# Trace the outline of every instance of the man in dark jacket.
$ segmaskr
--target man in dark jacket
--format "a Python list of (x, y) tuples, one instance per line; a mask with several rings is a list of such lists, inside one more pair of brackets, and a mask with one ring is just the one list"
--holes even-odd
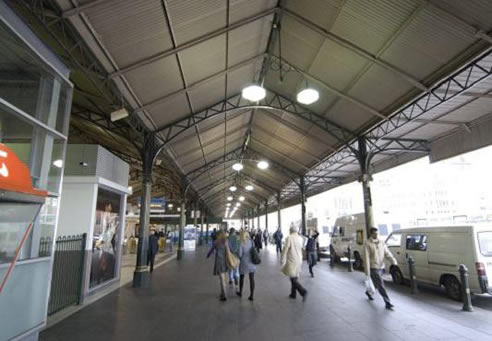
[(282, 252), (282, 241), (283, 235), (279, 226), (276, 232), (275, 232), (273, 236), (275, 241), (276, 246), (276, 250), (277, 254)]
[(318, 231), (314, 230), (310, 230), (307, 239), (306, 249), (307, 259), (309, 266), (309, 271), (311, 275), (311, 277), (314, 277), (313, 268), (316, 264), (316, 240), (319, 235)]
[(154, 272), (153, 271), (154, 261), (159, 248), (158, 243), (158, 238), (155, 232), (156, 231), (152, 231), (149, 237), (148, 257), (147, 264), (148, 266), (150, 262), (150, 273)]

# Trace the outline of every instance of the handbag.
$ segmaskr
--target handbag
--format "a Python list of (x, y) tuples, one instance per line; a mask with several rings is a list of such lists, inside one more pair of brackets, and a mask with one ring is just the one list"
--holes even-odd
[(366, 291), (369, 295), (373, 296), (375, 293), (375, 288), (373, 283), (370, 277), (371, 276), (366, 276), (366, 279), (364, 280), (366, 288)]
[(251, 247), (250, 251), (251, 261), (253, 264), (257, 265), (261, 264), (261, 259), (259, 254), (255, 247)]
[(225, 246), (226, 264), (229, 269), (236, 269), (239, 265), (239, 259), (230, 251), (228, 243), (226, 241)]

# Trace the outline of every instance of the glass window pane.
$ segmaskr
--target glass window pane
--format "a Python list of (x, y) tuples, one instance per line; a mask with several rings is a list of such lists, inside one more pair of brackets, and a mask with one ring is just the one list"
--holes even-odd
[(483, 256), (492, 256), (492, 232), (480, 232), (482, 233), (478, 233), (478, 237), (480, 250)]

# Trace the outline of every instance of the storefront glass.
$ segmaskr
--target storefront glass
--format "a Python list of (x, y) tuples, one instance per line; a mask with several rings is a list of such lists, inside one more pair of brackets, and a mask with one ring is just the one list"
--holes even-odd
[(98, 191), (95, 222), (93, 236), (92, 255), (90, 277), (90, 283), (89, 287), (92, 288), (116, 277), (116, 268), (119, 252), (121, 233), (121, 222), (120, 218), (121, 210), (121, 195), (101, 188)]

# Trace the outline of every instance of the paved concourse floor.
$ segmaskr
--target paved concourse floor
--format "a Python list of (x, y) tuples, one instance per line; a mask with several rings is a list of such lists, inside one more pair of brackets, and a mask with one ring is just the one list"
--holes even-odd
[(363, 274), (359, 272), (348, 273), (341, 264), (331, 268), (325, 260), (315, 266), (315, 278), (309, 278), (306, 263), (300, 281), (310, 291), (305, 303), (299, 298), (295, 301), (288, 298), (290, 287), (288, 279), (279, 272), (279, 262), (273, 246), (262, 252), (263, 263), (257, 268), (255, 302), (248, 301), (249, 287), (247, 278), (242, 299), (238, 298), (231, 287), (227, 302), (218, 302), (219, 289), (217, 277), (212, 276), (213, 260), (205, 258), (206, 250), (205, 245), (194, 252), (186, 253), (183, 261), (172, 260), (154, 271), (150, 289), (132, 289), (128, 284), (41, 333), (41, 341), (83, 340), (100, 341), (118, 340), (139, 341), (149, 340), (184, 341), (201, 340), (254, 341), (266, 340), (270, 341), (365, 340), (492, 340), (492, 297), (474, 297), (475, 311), (471, 313), (461, 312), (461, 304), (447, 299), (441, 290), (423, 288), (418, 296), (409, 295), (409, 287), (388, 285), (389, 294), (395, 305), (395, 311), (387, 311), (379, 295), (374, 302), (369, 302), (364, 294)]

